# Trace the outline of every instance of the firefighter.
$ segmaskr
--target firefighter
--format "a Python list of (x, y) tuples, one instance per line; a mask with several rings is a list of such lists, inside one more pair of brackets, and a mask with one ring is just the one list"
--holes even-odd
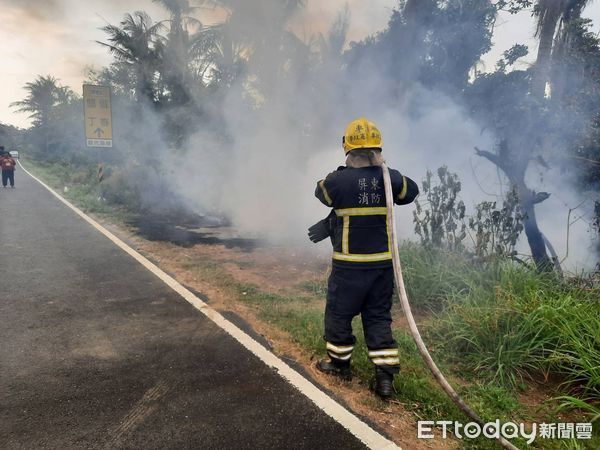
[(4, 147), (0, 147), (0, 166), (2, 174), (2, 184), (5, 189), (10, 181), (11, 188), (14, 188), (14, 173), (16, 165), (15, 161), (8, 152), (4, 152)]
[[(332, 271), (329, 278), (325, 316), (325, 335), (326, 347), (329, 358), (318, 361), (317, 368), (321, 371), (348, 381), (352, 379), (350, 362), (355, 342), (351, 324), (353, 318), (360, 313), (369, 357), (375, 367), (374, 391), (380, 397), (387, 400), (394, 394), (393, 379), (400, 369), (398, 348), (391, 331), (391, 313), (394, 277), (392, 264), (391, 241), (382, 170), (382, 144), (381, 135), (376, 125), (364, 118), (360, 118), (349, 124), (343, 139), (343, 146), (346, 156), (346, 166), (340, 167), (318, 183), (315, 194), (322, 203), (333, 209), (330, 216), (309, 228), (309, 237), (314, 243), (330, 237), (333, 245)], [(390, 169), (395, 204), (403, 205), (411, 203), (418, 194), (418, 187), (414, 181), (395, 170)]]

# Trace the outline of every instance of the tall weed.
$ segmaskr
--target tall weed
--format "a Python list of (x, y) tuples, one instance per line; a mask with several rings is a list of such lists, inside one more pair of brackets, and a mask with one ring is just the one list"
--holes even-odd
[(499, 265), (495, 286), (491, 290), (488, 284), (472, 285), (472, 289), (453, 294), (445, 299), (445, 307), (429, 331), (441, 341), (457, 363), (467, 372), (474, 372), (480, 377), (514, 387), (525, 378), (556, 373), (562, 376), (569, 388), (583, 389), (590, 397), (599, 398), (600, 354), (600, 298), (598, 289), (581, 289), (547, 274), (543, 274), (509, 264)]

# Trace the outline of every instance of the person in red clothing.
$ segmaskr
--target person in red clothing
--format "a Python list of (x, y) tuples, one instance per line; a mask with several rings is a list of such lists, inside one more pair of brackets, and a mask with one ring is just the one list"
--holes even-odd
[(2, 173), (2, 184), (5, 189), (9, 182), (12, 189), (14, 186), (14, 173), (16, 165), (16, 161), (11, 157), (9, 153), (4, 151), (4, 147), (0, 146), (0, 166)]

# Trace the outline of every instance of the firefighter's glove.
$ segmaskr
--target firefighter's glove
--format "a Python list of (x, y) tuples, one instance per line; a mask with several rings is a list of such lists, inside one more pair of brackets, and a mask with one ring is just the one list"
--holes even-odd
[(331, 211), (328, 217), (320, 221), (309, 228), (308, 232), (309, 238), (312, 242), (317, 243), (323, 240), (328, 237), (332, 237), (334, 233), (335, 225), (336, 221), (336, 217), (335, 211)]
[(328, 219), (320, 221), (313, 225), (308, 229), (308, 234), (309, 238), (313, 243), (317, 243), (325, 239), (330, 236), (329, 228), (327, 223)]

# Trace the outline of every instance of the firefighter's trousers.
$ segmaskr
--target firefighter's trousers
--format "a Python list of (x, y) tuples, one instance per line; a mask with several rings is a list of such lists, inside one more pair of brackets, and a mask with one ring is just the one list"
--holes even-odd
[(347, 269), (333, 266), (329, 281), (325, 316), (325, 339), (327, 343), (328, 355), (335, 361), (341, 362), (350, 360), (356, 339), (352, 332), (352, 319), (359, 314), (361, 315), (365, 339), (371, 361), (377, 366), (392, 374), (399, 372), (399, 362), (398, 349), (391, 331), (391, 313), (394, 277), (392, 268), (376, 269)]

